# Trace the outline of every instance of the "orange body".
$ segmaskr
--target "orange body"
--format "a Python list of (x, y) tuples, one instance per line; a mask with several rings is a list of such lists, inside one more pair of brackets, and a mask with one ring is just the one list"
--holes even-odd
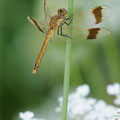
[(61, 24), (63, 20), (66, 16), (67, 15), (67, 11), (64, 9), (59, 9), (58, 12), (58, 14), (54, 16), (52, 16), (50, 21), (49, 24), (49, 28), (44, 42), (41, 49), (39, 54), (34, 68), (33, 73), (36, 73), (37, 69), (38, 68), (42, 58), (45, 50), (48, 44), (51, 39), (51, 38), (56, 30), (57, 30), (59, 25)]
[(36, 73), (36, 71), (39, 66), (39, 64), (43, 56), (45, 50), (51, 38), (54, 33), (55, 30), (53, 30), (49, 29), (47, 33), (47, 35), (41, 49), (39, 54), (34, 68), (33, 73)]

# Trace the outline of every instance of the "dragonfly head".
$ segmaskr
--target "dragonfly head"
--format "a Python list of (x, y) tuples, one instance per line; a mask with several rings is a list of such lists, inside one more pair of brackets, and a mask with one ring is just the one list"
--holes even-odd
[(63, 19), (66, 18), (67, 18), (68, 14), (68, 13), (66, 9), (62, 8), (63, 9), (58, 9), (58, 15), (60, 15)]

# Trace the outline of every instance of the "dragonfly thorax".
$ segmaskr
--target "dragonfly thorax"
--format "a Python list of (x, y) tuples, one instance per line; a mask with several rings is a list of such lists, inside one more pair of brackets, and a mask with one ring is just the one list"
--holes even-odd
[(63, 19), (67, 18), (68, 14), (66, 9), (62, 8), (64, 9), (58, 9), (58, 14), (51, 17), (49, 24), (49, 26), (52, 30), (52, 28), (57, 28), (61, 23)]

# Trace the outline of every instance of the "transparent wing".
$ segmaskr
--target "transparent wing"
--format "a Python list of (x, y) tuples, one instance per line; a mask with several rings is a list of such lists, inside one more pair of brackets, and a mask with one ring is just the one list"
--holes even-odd
[(39, 29), (39, 31), (45, 34), (47, 33), (48, 28), (48, 24), (44, 22), (40, 22), (37, 20), (31, 17), (27, 17), (30, 23), (32, 24)]
[(86, 10), (88, 11), (81, 12), (77, 12), (73, 13), (73, 26), (86, 27), (92, 27), (92, 26), (100, 23), (106, 19), (110, 16), (111, 16), (112, 12), (112, 9), (108, 6), (102, 5), (104, 6), (98, 6), (92, 9)]
[(48, 30), (48, 26), (49, 27), (47, 23), (43, 22), (39, 22), (39, 23), (45, 34), (47, 34)]
[(45, 22), (48, 23), (51, 17), (51, 13), (49, 8), (46, 2), (46, 0), (43, 0), (44, 6), (45, 19)]
[(112, 33), (108, 30), (103, 28), (88, 28), (90, 29), (83, 28), (73, 27), (72, 30), (72, 36), (67, 34), (69, 32), (67, 32), (69, 29), (69, 27), (63, 27), (62, 29), (62, 33), (71, 37), (72, 39), (73, 37), (73, 41), (84, 40), (92, 40), (100, 38), (111, 34)]
[[(108, 30), (103, 28), (95, 28), (83, 29), (74, 27), (72, 30), (72, 36), (68, 34), (68, 32), (69, 28), (63, 27), (62, 31), (63, 29), (63, 34), (67, 35), (71, 37), (72, 37), (72, 42), (80, 42), (82, 40), (94, 40), (99, 39), (103, 37), (107, 36), (111, 34), (111, 31)], [(53, 38), (52, 36), (52, 41), (53, 41), (59, 44), (60, 43), (65, 43), (66, 41), (66, 39), (70, 39), (70, 38), (62, 36), (57, 34), (57, 30), (54, 34)]]
[(91, 29), (86, 29), (78, 30), (77, 33), (74, 29), (72, 35), (73, 38), (76, 38), (76, 33), (77, 35), (77, 37), (83, 40), (88, 40), (97, 39), (111, 34), (112, 33), (108, 30), (101, 28), (89, 28)]
[(37, 20), (31, 17), (27, 17), (28, 21), (32, 24), (39, 29), (39, 31), (45, 34), (47, 33), (48, 29), (48, 24), (50, 20), (51, 16), (50, 10), (47, 5), (46, 2), (46, 0), (43, 0), (44, 6), (45, 20), (44, 22), (40, 22)]

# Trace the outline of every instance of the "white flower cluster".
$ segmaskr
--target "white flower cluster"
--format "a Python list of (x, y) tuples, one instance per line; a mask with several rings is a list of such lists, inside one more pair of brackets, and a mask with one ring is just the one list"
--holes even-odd
[[(68, 116), (70, 120), (81, 120), (79, 119), (84, 120), (120, 120), (120, 119), (114, 118), (117, 117), (113, 115), (117, 114), (114, 112), (118, 109), (117, 108), (111, 105), (109, 105), (105, 102), (102, 100), (97, 100), (93, 98), (88, 98), (87, 96), (90, 92), (89, 86), (85, 84), (86, 85), (79, 86), (76, 90), (75, 92), (70, 94), (68, 100)], [(62, 104), (63, 99), (61, 96), (58, 100), (59, 102), (59, 106), (60, 107), (56, 108), (56, 112), (61, 112)], [(119, 111), (120, 113), (120, 110)]]
[[(86, 83), (85, 85), (79, 86), (74, 93), (69, 94), (68, 103), (68, 116), (69, 120), (102, 120), (120, 120), (120, 109), (117, 108), (117, 107), (107, 104), (105, 101), (101, 100), (97, 100), (94, 98), (87, 97), (90, 92), (90, 89), (88, 85)], [(108, 85), (106, 89), (108, 94), (111, 95), (113, 95), (117, 98), (113, 101), (115, 105), (120, 105), (120, 84), (116, 83), (112, 85)], [(19, 116), (21, 119), (22, 120), (44, 120), (46, 119), (41, 119), (35, 118), (35, 116), (33, 112), (27, 111), (23, 113), (22, 111), (19, 115)], [(59, 105), (60, 106), (56, 108), (56, 112), (61, 112), (62, 110), (62, 106), (63, 98), (61, 97), (58, 98)]]
[(110, 95), (114, 95), (116, 97), (113, 102), (114, 102), (114, 104), (119, 106), (120, 104), (120, 84), (116, 83), (112, 84), (114, 85), (108, 85), (107, 88), (107, 93)]
[(34, 117), (34, 113), (30, 111), (28, 111), (24, 112), (25, 113), (21, 112), (19, 113), (19, 117), (23, 120), (46, 120), (44, 119), (38, 119)]

